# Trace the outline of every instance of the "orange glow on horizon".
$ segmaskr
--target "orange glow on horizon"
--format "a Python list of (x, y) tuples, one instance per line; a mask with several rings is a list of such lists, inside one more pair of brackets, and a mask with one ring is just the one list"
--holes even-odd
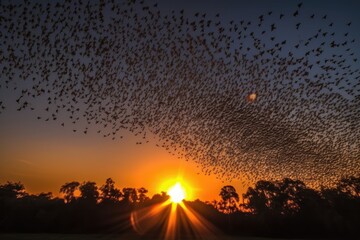
[(167, 187), (168, 191), (167, 192), (170, 198), (162, 202), (155, 205), (135, 210), (131, 214), (130, 219), (132, 227), (138, 234), (143, 235), (150, 232), (155, 231), (163, 237), (163, 239), (181, 239), (185, 237), (193, 236), (199, 238), (214, 236), (218, 234), (218, 230), (209, 222), (198, 213), (185, 201), (183, 201), (187, 195), (187, 189), (191, 190), (190, 186), (179, 176), (175, 179), (171, 179), (166, 181), (162, 184), (161, 188)]
[(188, 200), (197, 198), (194, 189), (188, 180), (186, 180), (181, 176), (183, 175), (179, 173), (177, 177), (175, 178), (170, 178), (166, 181), (162, 182), (159, 187), (159, 192), (166, 192), (171, 198), (170, 200), (175, 203), (179, 203), (184, 199)]
[[(186, 161), (171, 154), (165, 149), (156, 146), (157, 140), (155, 139), (149, 143), (138, 145), (134, 144), (140, 140), (129, 133), (124, 135), (128, 141), (115, 141), (101, 138), (91, 130), (86, 136), (66, 131), (62, 128), (58, 129), (55, 124), (51, 125), (45, 125), (40, 122), (36, 122), (27, 128), (20, 120), (24, 118), (23, 112), (16, 112), (16, 118), (11, 121), (14, 125), (0, 124), (3, 135), (0, 141), (0, 156), (3, 160), (0, 164), (0, 184), (7, 181), (22, 182), (25, 186), (26, 191), (32, 194), (38, 194), (42, 192), (52, 192), (54, 197), (63, 197), (59, 191), (60, 187), (67, 182), (76, 181), (80, 182), (89, 181), (95, 181), (98, 187), (104, 184), (107, 178), (111, 177), (115, 182), (116, 187), (120, 189), (127, 187), (139, 188), (143, 187), (149, 190), (147, 196), (151, 198), (155, 194), (168, 191), (170, 187), (179, 182), (185, 191), (187, 202), (199, 199), (203, 201), (210, 201), (219, 198), (219, 191), (226, 184), (214, 174), (208, 175), (204, 174), (194, 161)], [(230, 183), (235, 186), (240, 193), (245, 187), (238, 179)], [(22, 135), (14, 135), (13, 131), (21, 131)]]

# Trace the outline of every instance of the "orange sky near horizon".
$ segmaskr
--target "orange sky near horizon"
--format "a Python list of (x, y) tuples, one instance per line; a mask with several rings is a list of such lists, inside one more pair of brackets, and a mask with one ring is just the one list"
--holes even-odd
[(146, 144), (139, 145), (135, 144), (139, 139), (129, 133), (121, 140), (114, 140), (104, 138), (93, 130), (86, 135), (82, 133), (73, 133), (70, 125), (63, 127), (59, 126), (59, 122), (23, 121), (28, 117), (26, 112), (14, 112), (4, 115), (0, 115), (0, 131), (3, 135), (0, 139), (0, 184), (10, 181), (21, 181), (30, 193), (52, 192), (54, 196), (59, 196), (59, 190), (62, 184), (71, 181), (95, 181), (100, 187), (110, 176), (119, 188), (128, 187), (133, 187), (137, 188), (144, 187), (149, 190), (149, 196), (163, 191), (167, 191), (170, 185), (176, 182), (177, 178), (182, 178), (182, 182), (187, 185), (187, 200), (199, 199), (205, 201), (219, 199), (219, 193), (222, 186), (233, 185), (241, 194), (248, 186), (241, 186), (240, 181), (224, 182), (213, 175), (205, 176), (193, 161), (186, 161), (173, 156), (164, 149), (156, 146), (155, 138)]

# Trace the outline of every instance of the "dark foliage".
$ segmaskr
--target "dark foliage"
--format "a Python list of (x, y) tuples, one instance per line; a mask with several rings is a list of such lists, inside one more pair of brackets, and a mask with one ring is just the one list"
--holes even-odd
[[(340, 180), (335, 187), (316, 190), (309, 188), (301, 181), (286, 178), (280, 181), (259, 181), (243, 195), (243, 203), (239, 205), (239, 196), (233, 186), (225, 186), (220, 190), (221, 201), (210, 203), (197, 200), (192, 202), (184, 201), (185, 205), (194, 210), (197, 214), (223, 232), (232, 235), (246, 235), (288, 237), (311, 237), (350, 236), (356, 233), (360, 227), (360, 177), (348, 177)], [(85, 182), (81, 184), (74, 181), (63, 185), (60, 190), (64, 198), (54, 198), (51, 193), (44, 193), (33, 195), (26, 193), (24, 185), (20, 183), (8, 182), (0, 186), (0, 232), (28, 232), (35, 233), (39, 232), (60, 233), (122, 233), (134, 231), (131, 225), (130, 218), (132, 212), (141, 209), (148, 209), (169, 199), (167, 193), (156, 194), (151, 198), (147, 197), (147, 189), (123, 188), (122, 191), (116, 187), (114, 182), (110, 177), (103, 186), (98, 188), (95, 182)], [(160, 229), (154, 229), (148, 234), (155, 234), (160, 233)], [(80, 195), (74, 194), (79, 189)]]

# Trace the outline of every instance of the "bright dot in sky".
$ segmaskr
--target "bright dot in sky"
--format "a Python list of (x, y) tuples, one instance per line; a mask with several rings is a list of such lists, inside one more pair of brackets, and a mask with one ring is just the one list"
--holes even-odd
[(248, 95), (247, 98), (248, 102), (254, 102), (256, 100), (257, 96), (257, 94), (256, 93), (252, 93)]
[(180, 183), (176, 183), (175, 185), (168, 190), (168, 193), (170, 197), (171, 202), (176, 203), (180, 203), (185, 197), (185, 192)]

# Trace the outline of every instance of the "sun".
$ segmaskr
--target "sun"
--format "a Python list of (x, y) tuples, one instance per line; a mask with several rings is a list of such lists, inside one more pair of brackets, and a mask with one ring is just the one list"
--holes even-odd
[(181, 183), (176, 183), (175, 185), (171, 187), (168, 191), (168, 193), (170, 197), (170, 201), (174, 203), (178, 203), (182, 202), (182, 201), (185, 197), (185, 191), (181, 185), (179, 184)]

